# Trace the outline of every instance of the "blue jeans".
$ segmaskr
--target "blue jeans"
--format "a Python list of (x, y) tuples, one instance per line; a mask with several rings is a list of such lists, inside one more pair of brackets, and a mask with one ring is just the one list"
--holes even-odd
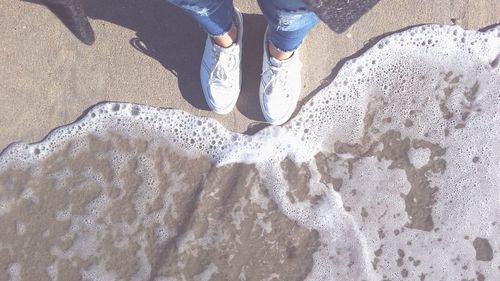
[[(270, 41), (280, 50), (285, 52), (294, 50), (299, 47), (310, 30), (319, 22), (319, 18), (300, 0), (258, 0), (259, 5), (268, 23), (270, 31)], [(233, 20), (233, 0), (166, 0), (169, 2), (181, 8), (196, 21), (200, 24), (203, 29), (211, 36), (219, 36), (228, 32), (231, 27)]]

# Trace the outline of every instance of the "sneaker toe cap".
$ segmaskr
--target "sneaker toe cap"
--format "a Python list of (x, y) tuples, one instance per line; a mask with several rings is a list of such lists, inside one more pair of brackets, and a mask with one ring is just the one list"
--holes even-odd
[(288, 118), (288, 115), (291, 115), (290, 111), (292, 111), (291, 106), (292, 106), (291, 101), (287, 101), (279, 100), (281, 101), (270, 99), (264, 98), (263, 106), (263, 110), (266, 120), (273, 124), (282, 123), (286, 122)]
[(215, 86), (211, 86), (207, 88), (207, 92), (206, 99), (209, 106), (213, 111), (218, 112), (226, 113), (229, 111), (231, 111), (234, 106), (236, 97), (237, 99), (237, 93), (235, 96), (235, 90), (230, 88), (221, 87)]

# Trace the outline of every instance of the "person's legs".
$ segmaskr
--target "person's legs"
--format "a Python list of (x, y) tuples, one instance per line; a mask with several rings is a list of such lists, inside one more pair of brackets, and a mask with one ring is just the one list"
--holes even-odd
[(228, 47), (237, 39), (237, 29), (233, 22), (233, 13), (234, 9), (232, 0), (167, 0), (168, 2), (181, 8), (190, 16), (214, 39), (215, 43), (223, 47)]
[(270, 42), (269, 47), (270, 55), (278, 59), (282, 60), (290, 57), (293, 53), (302, 43), (309, 31), (320, 21), (316, 14), (308, 9), (307, 5), (300, 0), (258, 0), (261, 9), (268, 22)]
[(224, 114), (228, 113), (234, 108), (241, 89), (241, 57), (243, 26), (243, 20), (242, 15), (239, 10), (235, 9), (231, 0), (167, 0), (171, 3), (180, 7), (197, 22), (208, 33), (200, 69), (200, 80), (204, 96), (210, 109), (217, 113)]
[(301, 81), (301, 64), (297, 50), (310, 30), (318, 23), (319, 19), (313, 12), (309, 11), (306, 5), (300, 0), (258, 0), (261, 9), (268, 22), (268, 27), (265, 34), (264, 43), (263, 68), (259, 92), (259, 97), (263, 115), (268, 122), (278, 125), (284, 123), (290, 118), (294, 111), (299, 98), (302, 86)]

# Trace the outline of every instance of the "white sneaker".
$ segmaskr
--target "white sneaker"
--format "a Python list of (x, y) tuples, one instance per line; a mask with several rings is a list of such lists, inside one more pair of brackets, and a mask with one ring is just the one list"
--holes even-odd
[(294, 111), (301, 92), (301, 78), (300, 71), (302, 66), (299, 57), (298, 49), (295, 51), (291, 57), (283, 61), (280, 61), (268, 55), (268, 36), (269, 28), (267, 28), (264, 38), (264, 43), (263, 68), (259, 92), (261, 108), (265, 119), (270, 123), (276, 125), (280, 125), (286, 122), (291, 116)]
[(227, 114), (234, 108), (241, 89), (241, 58), (242, 48), (243, 26), (243, 18), (241, 12), (235, 8), (234, 15), (234, 22), (238, 29), (238, 36), (237, 41), (233, 43), (230, 47), (226, 48), (221, 47), (214, 43), (210, 36), (207, 37), (200, 70), (200, 78), (203, 92), (208, 105), (212, 111), (221, 114)]

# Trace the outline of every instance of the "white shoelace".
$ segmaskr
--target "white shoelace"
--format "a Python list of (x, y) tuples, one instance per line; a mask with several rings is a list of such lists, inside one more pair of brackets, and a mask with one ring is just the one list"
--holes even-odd
[(219, 50), (218, 51), (216, 47), (212, 47), (212, 54), (217, 62), (214, 67), (214, 69), (210, 75), (209, 80), (214, 85), (220, 86), (226, 88), (230, 88), (235, 85), (234, 81), (236, 78), (235, 72), (236, 64), (237, 60), (236, 48), (233, 48), (225, 50)]
[[(261, 75), (265, 77), (268, 73), (271, 75), (271, 79), (265, 83), (264, 89), (264, 93), (268, 95), (275, 93), (281, 93), (285, 94), (288, 99), (289, 95), (288, 91), (286, 91), (286, 87), (288, 79), (288, 68), (285, 66), (279, 66), (269, 65), (269, 68), (264, 71)], [(279, 90), (267, 91), (270, 86), (274, 88), (275, 86)]]

